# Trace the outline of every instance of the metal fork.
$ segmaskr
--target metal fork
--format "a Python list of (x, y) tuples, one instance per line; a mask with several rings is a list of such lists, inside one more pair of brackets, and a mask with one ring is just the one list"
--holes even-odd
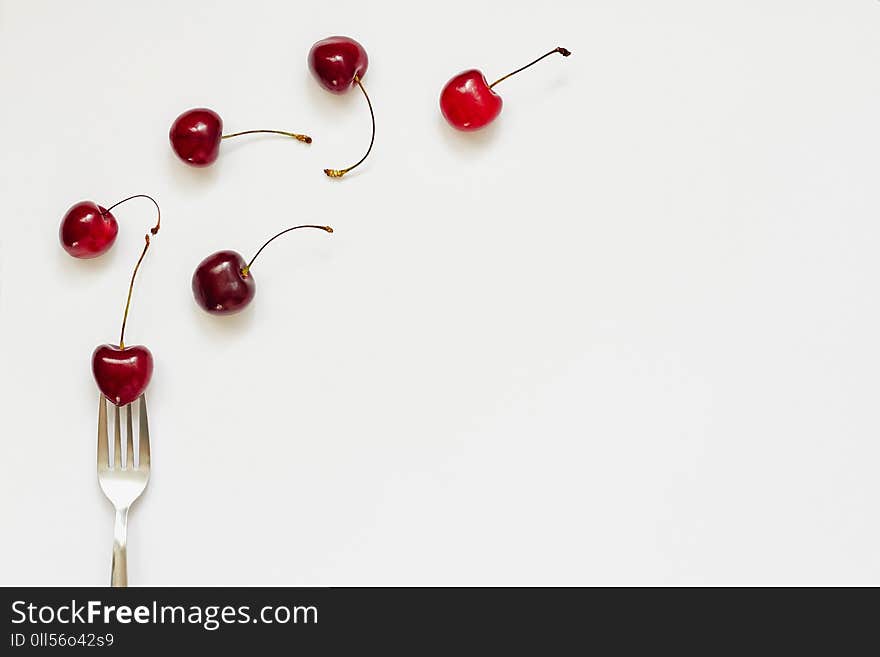
[(128, 511), (132, 504), (145, 490), (150, 474), (150, 444), (146, 404), (144, 394), (138, 399), (139, 411), (138, 452), (135, 460), (132, 410), (133, 402), (124, 407), (126, 430), (126, 451), (122, 451), (121, 428), (121, 409), (117, 406), (112, 406), (115, 412), (113, 457), (111, 462), (108, 435), (108, 419), (107, 406), (110, 402), (101, 394), (99, 400), (98, 425), (97, 469), (100, 487), (115, 509), (115, 517), (111, 575), (111, 587), (127, 587), (127, 564), (126, 541)]

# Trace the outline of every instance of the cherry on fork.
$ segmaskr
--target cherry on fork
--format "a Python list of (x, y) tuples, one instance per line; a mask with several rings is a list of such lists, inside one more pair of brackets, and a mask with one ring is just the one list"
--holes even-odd
[(92, 356), (93, 375), (102, 394), (117, 406), (124, 406), (139, 398), (149, 384), (153, 370), (153, 358), (149, 349), (142, 345), (138, 345), (120, 348), (109, 344), (102, 344), (95, 349)]
[(153, 370), (153, 358), (149, 349), (143, 345), (125, 346), (124, 340), (126, 324), (136, 275), (150, 245), (150, 235), (157, 235), (161, 223), (157, 220), (156, 224), (145, 236), (145, 244), (132, 273), (123, 316), (118, 346), (110, 344), (98, 345), (92, 355), (92, 370), (97, 385), (102, 394), (117, 406), (124, 406), (139, 398), (150, 382)]
[(375, 117), (370, 99), (362, 83), (368, 64), (367, 54), (362, 45), (350, 37), (334, 36), (315, 42), (308, 54), (308, 64), (311, 71), (320, 84), (331, 93), (340, 94), (347, 92), (352, 86), (357, 85), (366, 99), (371, 116), (372, 132), (369, 146), (363, 157), (353, 165), (343, 169), (324, 169), (324, 173), (330, 178), (340, 178), (364, 162), (370, 153), (375, 139)]
[(221, 140), (249, 134), (267, 133), (286, 136), (308, 144), (312, 143), (312, 138), (307, 135), (277, 130), (262, 129), (223, 134), (223, 123), (221, 118), (215, 111), (205, 108), (198, 108), (185, 111), (173, 122), (169, 134), (170, 143), (174, 151), (183, 162), (195, 167), (206, 167), (213, 163), (219, 155)]
[(237, 313), (246, 307), (252, 300), (255, 294), (255, 283), (251, 269), (254, 262), (266, 246), (278, 237), (297, 229), (310, 228), (322, 230), (328, 233), (333, 233), (331, 226), (307, 225), (298, 225), (281, 231), (265, 242), (248, 263), (237, 251), (227, 250), (219, 251), (207, 257), (197, 266), (192, 279), (192, 290), (197, 304), (211, 314), (226, 315)]
[[(118, 222), (110, 210), (135, 198), (146, 198), (154, 204), (159, 214), (159, 207), (154, 198), (144, 194), (138, 194), (126, 198), (113, 204), (109, 208), (105, 208), (91, 201), (80, 201), (69, 208), (62, 220), (59, 230), (59, 238), (62, 246), (71, 256), (82, 259), (89, 259), (97, 257), (108, 251), (115, 241), (118, 233)], [(159, 228), (159, 220), (151, 232), (155, 235)]]
[(557, 53), (567, 57), (572, 53), (565, 48), (557, 47), (528, 64), (508, 74), (489, 84), (484, 74), (476, 69), (467, 70), (453, 77), (444, 87), (440, 96), (440, 108), (443, 115), (454, 128), (464, 131), (478, 130), (491, 122), (500, 114), (502, 107), (502, 98), (492, 89), (504, 80), (532, 66), (550, 55)]

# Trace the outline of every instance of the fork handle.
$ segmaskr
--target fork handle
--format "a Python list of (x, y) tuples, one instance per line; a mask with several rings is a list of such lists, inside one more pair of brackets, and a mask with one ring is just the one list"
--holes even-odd
[(127, 587), (127, 553), (126, 549), (127, 531), (127, 520), (128, 508), (116, 510), (114, 526), (114, 536), (111, 573), (111, 587)]

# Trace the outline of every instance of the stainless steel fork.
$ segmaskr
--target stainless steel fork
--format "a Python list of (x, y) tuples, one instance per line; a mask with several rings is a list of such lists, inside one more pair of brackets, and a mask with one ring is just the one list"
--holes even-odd
[[(97, 469), (101, 489), (115, 508), (114, 536), (111, 573), (111, 587), (127, 587), (127, 565), (126, 542), (128, 511), (132, 504), (145, 490), (150, 474), (150, 441), (145, 396), (141, 395), (138, 401), (127, 405), (122, 409), (114, 405), (114, 435), (112, 461), (108, 436), (108, 420), (107, 405), (111, 403), (101, 394), (99, 400), (98, 426)], [(135, 457), (132, 407), (137, 402), (139, 406), (137, 459)], [(121, 420), (125, 415), (126, 433), (126, 450), (122, 451)]]

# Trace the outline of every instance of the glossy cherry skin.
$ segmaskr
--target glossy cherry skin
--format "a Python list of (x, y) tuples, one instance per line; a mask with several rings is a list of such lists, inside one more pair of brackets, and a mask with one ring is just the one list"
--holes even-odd
[(255, 284), (252, 272), (243, 273), (247, 263), (239, 253), (229, 250), (225, 250), (214, 253), (203, 260), (195, 270), (192, 280), (192, 289), (196, 303), (211, 314), (233, 314), (242, 310), (251, 302), (255, 293)]
[(463, 72), (452, 78), (444, 87), (440, 96), (440, 106), (442, 114), (453, 127), (463, 131), (471, 131), (478, 130), (494, 120), (500, 114), (502, 107), (502, 98), (491, 89), (483, 73), (474, 68)]
[(323, 87), (332, 93), (341, 94), (348, 90), (354, 83), (355, 75), (362, 81), (368, 66), (367, 53), (360, 43), (348, 37), (340, 36), (332, 36), (317, 42), (311, 48), (308, 55), (308, 62), (310, 70)]
[(169, 134), (171, 145), (174, 151), (182, 161), (192, 166), (199, 167), (209, 166), (216, 160), (219, 154), (223, 125), (222, 120), (216, 112), (205, 108), (190, 109), (178, 116), (172, 125)]
[(114, 216), (104, 208), (91, 201), (81, 201), (71, 206), (63, 218), (59, 230), (59, 236), (62, 247), (73, 257), (84, 259), (94, 258), (108, 251), (115, 241), (118, 233), (118, 225)]
[(92, 357), (92, 368), (94, 377), (99, 389), (104, 396), (117, 406), (123, 406), (139, 398), (149, 384), (153, 370), (153, 358), (151, 352), (144, 346), (138, 345), (121, 348), (108, 344), (97, 346)]

